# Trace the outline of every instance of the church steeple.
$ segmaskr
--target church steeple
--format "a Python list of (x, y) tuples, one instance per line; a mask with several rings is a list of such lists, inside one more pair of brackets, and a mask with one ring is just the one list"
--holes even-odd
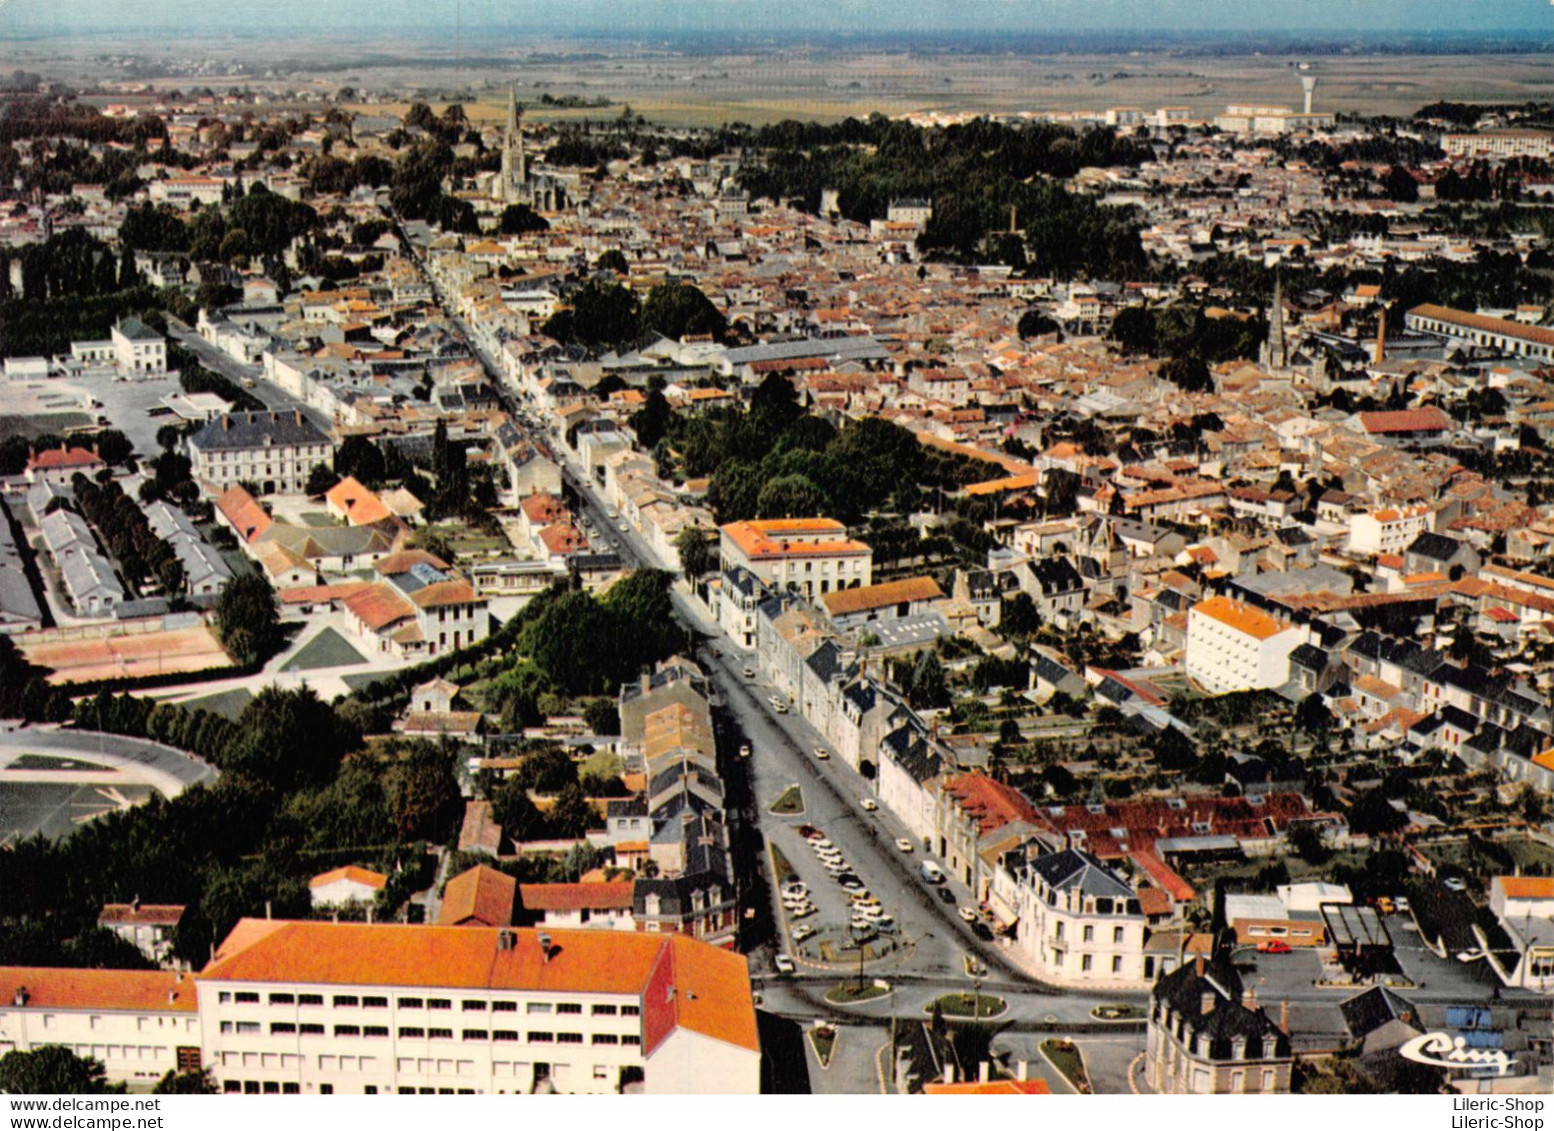
[(1263, 349), (1263, 366), (1272, 371), (1282, 371), (1288, 367), (1288, 354), (1285, 333), (1282, 291), (1282, 277), (1276, 274), (1275, 284), (1269, 318), (1269, 327), (1268, 336)]

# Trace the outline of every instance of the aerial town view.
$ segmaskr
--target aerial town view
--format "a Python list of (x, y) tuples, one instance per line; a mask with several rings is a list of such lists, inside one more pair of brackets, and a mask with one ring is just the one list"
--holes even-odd
[(259, 1096), (602, 1094), (1135, 1096), (1409, 1094), (1515, 1112), (1554, 1087), (1554, 6), (1539, 0), (1293, 0), (1281, 10), (1220, 0), (794, 1), (783, 14), (744, 0), (441, 0), (368, 6), (264, 0), (238, 10), (186, 0), (0, 2), (0, 1093)]

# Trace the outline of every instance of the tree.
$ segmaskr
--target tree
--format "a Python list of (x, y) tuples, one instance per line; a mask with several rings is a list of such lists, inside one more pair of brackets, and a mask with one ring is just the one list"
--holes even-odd
[(123, 432), (115, 429), (108, 429), (96, 434), (94, 440), (98, 455), (109, 464), (120, 464), (127, 460), (133, 452), (133, 446)]
[(515, 778), (509, 777), (500, 784), (492, 795), (492, 816), (508, 838), (517, 843), (541, 839), (545, 832), (546, 821), (524, 788)]
[(274, 590), (267, 579), (260, 573), (250, 573), (234, 578), (223, 590), (216, 606), (214, 619), (219, 638), (243, 665), (252, 664), (271, 654), (280, 642), (279, 617)]
[(689, 335), (710, 335), (720, 339), (726, 331), (726, 319), (698, 287), (678, 281), (667, 281), (653, 287), (642, 304), (639, 314), (639, 321), (642, 332), (677, 340)]
[(1418, 184), (1409, 170), (1404, 165), (1393, 165), (1383, 179), (1383, 189), (1389, 199), (1399, 202), (1414, 202), (1418, 200)]
[(911, 672), (911, 684), (907, 694), (912, 706), (919, 709), (930, 709), (948, 706), (950, 699), (943, 666), (936, 652), (930, 648), (920, 652)]
[(306, 494), (317, 497), (323, 495), (340, 482), (341, 478), (338, 474), (325, 464), (319, 463), (314, 465), (309, 474), (305, 488)]
[(460, 793), (453, 766), (455, 754), (451, 745), (439, 746), (427, 741), (417, 741), (391, 766), (387, 776), (387, 792), (392, 815), (401, 840), (420, 837), (435, 841), (445, 840), (459, 807)]
[(629, 422), (637, 436), (639, 447), (651, 452), (664, 437), (674, 417), (673, 411), (661, 390), (655, 388), (649, 391), (644, 400), (643, 407), (632, 415)]
[(365, 486), (375, 487), (385, 479), (385, 465), (382, 452), (371, 440), (363, 436), (354, 434), (346, 437), (337, 450), (334, 459), (334, 470), (339, 477), (352, 476)]
[(1058, 332), (1060, 328), (1057, 322), (1044, 312), (1033, 307), (1022, 314), (1017, 325), (1017, 331), (1023, 341), (1046, 334)]
[(570, 296), (569, 306), (558, 311), (541, 327), (544, 333), (560, 342), (595, 347), (607, 345), (622, 345), (633, 341), (638, 333), (638, 302), (633, 292), (618, 283), (590, 280)]
[(599, 824), (596, 813), (585, 797), (580, 784), (575, 782), (562, 789), (546, 818), (552, 835), (559, 838), (582, 838), (592, 826)]
[(192, 1072), (180, 1073), (170, 1068), (151, 1090), (153, 1095), (169, 1095), (218, 1094), (220, 1089), (208, 1068), (202, 1068)]
[(110, 1094), (124, 1092), (124, 1085), (111, 1085), (106, 1082), (104, 1066), (94, 1058), (77, 1056), (72, 1050), (56, 1045), (47, 1045), (31, 1051), (13, 1051), (0, 1058), (0, 1093), (15, 1095), (82, 1094)]
[(718, 559), (706, 530), (698, 526), (685, 526), (676, 537), (675, 546), (680, 558), (683, 573), (689, 580), (701, 577), (717, 567)]
[(1029, 637), (1039, 630), (1041, 623), (1039, 614), (1030, 595), (1021, 591), (1003, 600), (999, 626), (1000, 630), (1005, 636), (1016, 637)]
[(521, 203), (507, 206), (502, 212), (500, 222), (500, 232), (504, 235), (518, 235), (549, 230), (550, 223), (526, 205)]
[(1170, 381), (1186, 392), (1207, 392), (1213, 389), (1212, 376), (1205, 361), (1199, 356), (1190, 354), (1172, 358), (1160, 364), (1156, 374), (1162, 379)]
[(599, 736), (619, 735), (621, 727), (619, 711), (615, 700), (607, 697), (590, 699), (583, 712), (583, 716), (591, 732)]

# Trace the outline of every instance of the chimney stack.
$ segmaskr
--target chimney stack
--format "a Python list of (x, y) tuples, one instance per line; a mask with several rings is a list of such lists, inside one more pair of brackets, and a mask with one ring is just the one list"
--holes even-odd
[(272, 902), (269, 900), (265, 900), (265, 918), (268, 920), (272, 918)]
[(1205, 969), (1205, 961), (1203, 956), (1200, 952), (1195, 959), (1195, 976), (1201, 979), (1204, 975)]
[(1255, 986), (1249, 985), (1243, 990), (1242, 1004), (1245, 1009), (1256, 1012), (1259, 1007), (1257, 999)]
[(1380, 363), (1385, 360), (1386, 322), (1386, 310), (1383, 305), (1380, 315), (1378, 331), (1375, 346), (1375, 363)]
[(13, 998), (13, 1004), (18, 1008), (27, 1006), (29, 995), (25, 986), (20, 986), (15, 991)]
[(1022, 1059), (1015, 1062), (1016, 1074), (1016, 1079), (1022, 1082), (1028, 1080), (1028, 1069), (1029, 1065), (1028, 1061)]
[(1206, 1016), (1212, 1013), (1216, 1006), (1217, 996), (1214, 992), (1205, 990), (1201, 996), (1201, 1014)]
[(953, 1063), (945, 1063), (943, 1070), (943, 1082), (946, 1084), (955, 1084), (955, 1069)]
[(1281, 1000), (1280, 1011), (1278, 1027), (1280, 1031), (1287, 1035), (1289, 1034), (1289, 1005), (1288, 1000)]
[(985, 1060), (979, 1064), (979, 1082), (986, 1083), (990, 1081), (991, 1065), (991, 1061)]

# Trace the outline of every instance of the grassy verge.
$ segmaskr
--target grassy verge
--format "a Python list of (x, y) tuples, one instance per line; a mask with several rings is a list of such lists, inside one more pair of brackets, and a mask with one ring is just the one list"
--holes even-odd
[(819, 1026), (810, 1030), (808, 1036), (822, 1068), (827, 1068), (833, 1056), (837, 1040), (837, 1030), (831, 1026)]
[(1145, 1011), (1140, 1007), (1130, 1003), (1105, 1003), (1092, 1008), (1091, 1015), (1094, 1019), (1105, 1021), (1126, 1021), (1141, 1020), (1146, 1017)]
[(1089, 1094), (1091, 1090), (1080, 1053), (1074, 1043), (1065, 1039), (1048, 1038), (1039, 1045), (1042, 1053), (1079, 1093)]
[(942, 995), (927, 1006), (925, 1011), (931, 1012), (936, 1005), (945, 1018), (987, 1019), (1001, 1015), (1007, 1008), (1007, 1002), (995, 995), (954, 992)]
[(842, 1005), (857, 1004), (886, 996), (890, 991), (888, 986), (883, 986), (875, 982), (867, 982), (860, 992), (856, 981), (850, 981), (838, 985), (825, 995), (825, 1000), (831, 1004)]
[(773, 843), (770, 848), (776, 882), (779, 889), (786, 883), (789, 878), (795, 875), (795, 870), (781, 850)]
[(795, 784), (788, 787), (770, 807), (770, 812), (777, 815), (790, 816), (802, 814), (805, 809), (801, 790), (799, 785)]

